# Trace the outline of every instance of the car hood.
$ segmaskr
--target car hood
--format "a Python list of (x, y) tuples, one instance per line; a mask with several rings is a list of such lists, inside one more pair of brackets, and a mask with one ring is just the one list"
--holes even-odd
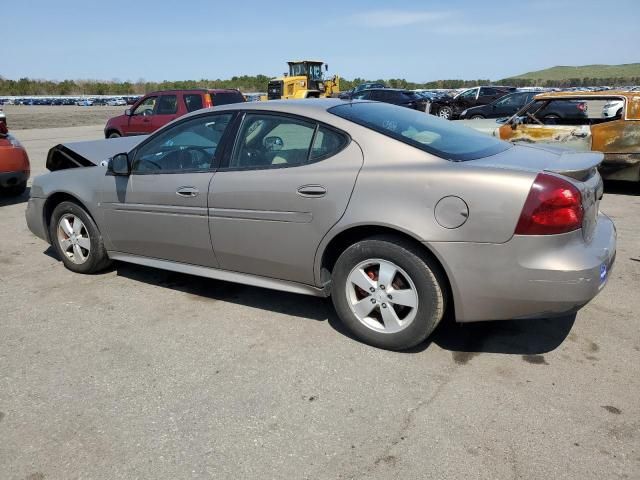
[(59, 144), (50, 149), (47, 158), (46, 166), (48, 170), (53, 171), (71, 168), (95, 166), (119, 153), (129, 152), (149, 136), (142, 136), (124, 137), (91, 141), (75, 142)]

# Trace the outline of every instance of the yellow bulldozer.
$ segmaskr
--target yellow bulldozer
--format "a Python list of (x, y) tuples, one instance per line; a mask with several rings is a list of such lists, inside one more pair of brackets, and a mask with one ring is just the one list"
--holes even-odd
[(339, 84), (339, 78), (336, 74), (332, 78), (324, 79), (324, 72), (328, 71), (328, 66), (321, 61), (301, 60), (303, 61), (293, 61), (287, 62), (289, 67), (289, 72), (280, 77), (270, 80), (268, 84), (267, 95), (267, 100), (280, 99), (299, 99), (308, 98), (335, 97), (340, 93)]

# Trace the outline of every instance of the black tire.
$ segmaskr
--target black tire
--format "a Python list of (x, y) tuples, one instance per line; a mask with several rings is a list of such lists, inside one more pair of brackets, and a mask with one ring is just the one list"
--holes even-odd
[(479, 114), (475, 114), (470, 117), (471, 120), (481, 119), (485, 119), (485, 117), (483, 115)]
[(113, 131), (108, 134), (107, 138), (120, 138), (121, 136), (118, 132), (114, 131)]
[[(52, 214), (49, 224), (49, 233), (52, 245), (55, 250), (67, 269), (77, 273), (88, 274), (96, 273), (105, 269), (111, 264), (111, 260), (108, 258), (102, 237), (95, 223), (89, 214), (82, 207), (75, 203), (69, 201), (65, 201), (56, 206)], [(83, 223), (90, 242), (90, 248), (85, 263), (74, 263), (64, 252), (58, 238), (58, 227), (60, 219), (64, 216), (69, 214), (78, 217)]]
[[(424, 341), (433, 331), (441, 320), (445, 312), (447, 295), (445, 277), (439, 266), (424, 252), (409, 242), (393, 236), (381, 235), (362, 240), (346, 249), (337, 260), (332, 273), (332, 301), (339, 317), (348, 330), (365, 343), (377, 347), (392, 350), (406, 350)], [(416, 288), (418, 299), (417, 311), (413, 320), (404, 329), (394, 333), (386, 333), (374, 330), (361, 322), (352, 310), (347, 291), (350, 272), (358, 265), (370, 259), (378, 259), (392, 262), (406, 272)]]

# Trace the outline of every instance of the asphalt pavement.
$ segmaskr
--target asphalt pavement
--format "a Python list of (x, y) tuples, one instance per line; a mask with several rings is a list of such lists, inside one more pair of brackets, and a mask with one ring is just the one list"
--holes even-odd
[[(329, 301), (122, 264), (100, 275), (83, 276), (66, 271), (47, 244), (30, 234), (24, 220), (26, 197), (0, 200), (0, 479), (352, 479), (424, 478), (443, 479), (640, 479), (640, 188), (618, 184), (608, 185), (601, 209), (615, 220), (619, 237), (617, 261), (605, 290), (576, 316), (561, 319), (495, 322), (461, 325), (445, 321), (428, 342), (407, 353), (386, 352), (359, 343), (342, 330)], [(102, 126), (16, 131), (32, 159), (34, 175), (43, 173), (47, 148), (64, 141), (101, 138)]]

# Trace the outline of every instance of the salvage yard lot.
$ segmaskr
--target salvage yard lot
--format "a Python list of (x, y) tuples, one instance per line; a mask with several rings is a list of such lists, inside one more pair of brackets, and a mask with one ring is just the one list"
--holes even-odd
[[(600, 209), (614, 218), (618, 229), (618, 258), (606, 289), (574, 318), (533, 321), (493, 322), (460, 326), (444, 322), (428, 342), (406, 354), (377, 350), (350, 339), (340, 326), (328, 301), (121, 264), (101, 275), (83, 276), (66, 271), (46, 244), (29, 233), (24, 220), (25, 198), (0, 200), (0, 478), (313, 478), (490, 478), (599, 479), (640, 477), (640, 326), (638, 321), (640, 308), (640, 197), (636, 186), (609, 184)], [(59, 142), (102, 138), (102, 125), (15, 131), (31, 156), (34, 176), (43, 173), (47, 149)], [(56, 124), (82, 124), (84, 111), (118, 114), (124, 107), (5, 107), (10, 127), (35, 124), (34, 120), (21, 119), (13, 110), (64, 110), (70, 118)]]
[[(70, 127), (77, 126), (104, 124), (111, 117), (123, 114), (127, 106), (38, 106), (16, 105), (5, 105), (0, 107), (5, 113), (8, 119), (9, 129), (14, 130), (48, 128), (54, 128), (62, 125)], [(102, 133), (99, 138), (103, 137)]]

